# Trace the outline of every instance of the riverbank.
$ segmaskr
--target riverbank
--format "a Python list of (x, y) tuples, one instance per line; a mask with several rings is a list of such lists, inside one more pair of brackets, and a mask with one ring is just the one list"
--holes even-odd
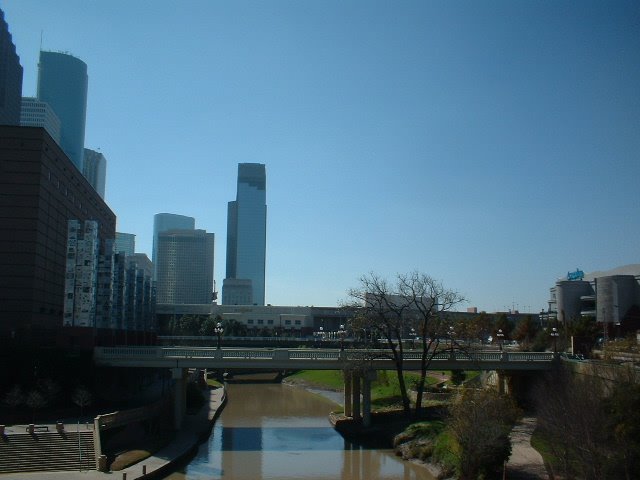
[(116, 478), (125, 478), (129, 480), (150, 480), (161, 478), (186, 459), (195, 453), (202, 442), (207, 439), (215, 422), (226, 402), (226, 393), (223, 387), (208, 389), (209, 398), (195, 414), (186, 416), (180, 429), (170, 444), (156, 452), (151, 456), (120, 471), (103, 473), (95, 470), (16, 473), (0, 474), (0, 480), (106, 480)]
[[(392, 446), (394, 437), (409, 426), (411, 422), (403, 418), (400, 412), (387, 411), (381, 412), (372, 412), (372, 426), (366, 429), (362, 428), (361, 424), (343, 416), (341, 411), (330, 413), (329, 419), (339, 433), (345, 438), (364, 443), (373, 438), (384, 438), (387, 443), (386, 448), (394, 448), (397, 455), (408, 461), (421, 466), (428, 470), (430, 474), (436, 478), (444, 478), (443, 470), (436, 464), (414, 458), (407, 452), (403, 452), (402, 448), (396, 448)], [(542, 457), (531, 445), (531, 437), (535, 427), (535, 417), (525, 417), (515, 425), (510, 435), (512, 447), (512, 453), (505, 467), (509, 479), (544, 480), (549, 479)], [(311, 381), (302, 375), (282, 381), (292, 386), (298, 387), (323, 396), (343, 406), (343, 393), (341, 389), (324, 386), (319, 381)]]

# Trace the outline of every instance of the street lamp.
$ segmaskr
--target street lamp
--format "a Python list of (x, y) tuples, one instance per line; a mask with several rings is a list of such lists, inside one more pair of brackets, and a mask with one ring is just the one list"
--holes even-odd
[(498, 331), (496, 335), (498, 338), (499, 348), (501, 352), (503, 349), (503, 342), (504, 334), (502, 330), (503, 329), (498, 329)]
[(553, 339), (554, 345), (554, 356), (557, 352), (557, 339), (559, 335), (559, 334), (556, 327), (553, 327), (551, 332), (550, 335)]
[(217, 336), (217, 349), (220, 350), (221, 346), (221, 337), (224, 331), (224, 330), (221, 323), (219, 321), (214, 329), (214, 332)]
[(453, 340), (455, 333), (454, 328), (453, 326), (449, 326), (449, 334), (451, 345), (451, 353), (453, 356)]
[(410, 335), (412, 338), (412, 349), (415, 349), (416, 337), (417, 335), (415, 329), (412, 327), (410, 330)]
[(343, 351), (344, 349), (344, 338), (347, 332), (346, 331), (343, 324), (341, 324), (337, 333), (340, 338), (340, 350)]

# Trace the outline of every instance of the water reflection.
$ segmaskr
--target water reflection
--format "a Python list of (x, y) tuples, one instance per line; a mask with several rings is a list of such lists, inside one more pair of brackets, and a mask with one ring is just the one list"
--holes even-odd
[(194, 459), (181, 471), (166, 478), (173, 480), (190, 480), (219, 479), (232, 480), (287, 479), (321, 480), (332, 479), (355, 480), (390, 479), (419, 480), (434, 480), (422, 467), (398, 459), (391, 450), (367, 449), (348, 443), (332, 429), (327, 419), (328, 413), (337, 407), (334, 403), (318, 395), (299, 389), (281, 385), (255, 384), (230, 384), (228, 388), (229, 401), (218, 421), (209, 440), (202, 445)]

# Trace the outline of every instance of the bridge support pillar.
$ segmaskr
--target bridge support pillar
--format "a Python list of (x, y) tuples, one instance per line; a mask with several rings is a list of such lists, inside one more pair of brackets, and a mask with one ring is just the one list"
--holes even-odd
[(346, 418), (352, 416), (352, 386), (353, 372), (350, 370), (343, 370), (344, 380), (344, 414)]
[(357, 372), (354, 371), (352, 375), (353, 375), (353, 385), (352, 408), (352, 415), (353, 419), (357, 421), (361, 420), (361, 375)]
[(362, 406), (363, 412), (363, 426), (368, 428), (371, 424), (371, 382), (377, 378), (377, 372), (374, 370), (367, 370), (363, 376)]
[(186, 369), (180, 368), (172, 368), (172, 378), (174, 381), (174, 428), (177, 430), (181, 428), (184, 417), (186, 413), (186, 390), (188, 377)]
[(504, 372), (497, 372), (497, 381), (498, 393), (503, 394), (511, 395), (513, 392), (513, 377)]

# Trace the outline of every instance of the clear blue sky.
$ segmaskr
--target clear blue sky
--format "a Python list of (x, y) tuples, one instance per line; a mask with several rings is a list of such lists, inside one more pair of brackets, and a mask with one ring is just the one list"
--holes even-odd
[(237, 163), (258, 162), (267, 165), (267, 301), (272, 304), (336, 305), (362, 274), (371, 271), (387, 276), (419, 269), (468, 297), (468, 305), (491, 311), (513, 307), (535, 311), (547, 306), (548, 288), (570, 269), (602, 270), (640, 261), (640, 1), (444, 1), (319, 1), (0, 0), (24, 69), (24, 95), (35, 95), (40, 36), (45, 50), (67, 51), (87, 62), (90, 79), (85, 146), (101, 150), (108, 159), (107, 202), (118, 217), (118, 231), (137, 234), (137, 250), (151, 254), (153, 214), (166, 211), (196, 217), (196, 227), (216, 233), (215, 276), (220, 287), (225, 272), (226, 203), (235, 198)]

